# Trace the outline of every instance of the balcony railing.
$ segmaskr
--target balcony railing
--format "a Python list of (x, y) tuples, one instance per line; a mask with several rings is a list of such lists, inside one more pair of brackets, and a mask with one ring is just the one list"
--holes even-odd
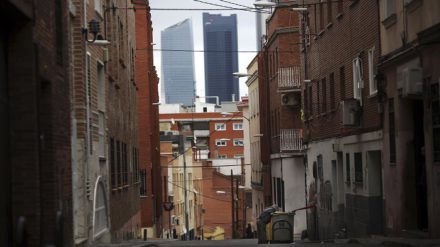
[(279, 68), (278, 71), (278, 85), (279, 89), (301, 89), (301, 83), (300, 66), (292, 66), (294, 67)]
[(301, 129), (281, 129), (280, 132), (280, 150), (281, 152), (286, 151), (302, 151), (303, 149), (303, 134)]

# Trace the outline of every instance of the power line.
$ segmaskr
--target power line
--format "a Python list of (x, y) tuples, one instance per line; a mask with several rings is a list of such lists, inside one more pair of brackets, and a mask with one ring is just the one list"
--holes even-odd
[(258, 13), (266, 12), (267, 11), (262, 11), (258, 9), (256, 9), (250, 8), (252, 9), (247, 8), (243, 9), (244, 8), (237, 8), (224, 5), (212, 3), (200, 0), (192, 0), (194, 1), (209, 5), (220, 7), (221, 7), (233, 10), (239, 10)]
[[(261, 51), (251, 50), (205, 50), (201, 50), (181, 49), (160, 49), (142, 48), (138, 48), (137, 51), (142, 50), (148, 50), (166, 52), (183, 52), (202, 53), (208, 52), (217, 53), (257, 53)], [(296, 50), (280, 50), (274, 51), (276, 50), (272, 51), (268, 51), (268, 52), (273, 53), (286, 53), (299, 52)], [(293, 45), (299, 44), (303, 44), (301, 43), (293, 43)]]
[[(187, 192), (191, 192), (197, 194), (195, 195), (199, 195), (203, 197), (215, 200), (226, 202), (231, 202), (231, 200), (224, 200), (209, 196), (202, 194), (199, 192), (197, 193), (193, 191), (186, 189)], [(181, 186), (170, 181), (167, 182), (175, 186), (185, 190), (183, 187), (184, 186)]]
[[(235, 164), (233, 165), (226, 165), (210, 166), (196, 165), (190, 166), (186, 166), (186, 168), (201, 168), (199, 167), (205, 168), (209, 168), (213, 169), (221, 167), (225, 167), (242, 166), (248, 166), (252, 164)], [(176, 166), (171, 165), (167, 166), (160, 166), (163, 168), (182, 168), (185, 166)]]

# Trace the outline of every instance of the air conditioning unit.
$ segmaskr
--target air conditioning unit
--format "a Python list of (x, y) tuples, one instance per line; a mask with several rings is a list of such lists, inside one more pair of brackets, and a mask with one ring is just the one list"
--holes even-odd
[(299, 99), (298, 101), (294, 94), (281, 94), (281, 105), (286, 106), (294, 106), (299, 104)]
[(172, 215), (171, 218), (171, 224), (174, 225), (179, 225), (179, 221), (178, 216), (174, 215)]
[(349, 99), (351, 100), (346, 100), (341, 102), (342, 112), (342, 122), (344, 126), (354, 126), (359, 124), (360, 101), (356, 99)]
[(400, 89), (401, 89), (402, 97), (421, 96), (423, 92), (423, 78), (422, 69), (417, 67), (415, 68), (405, 67), (407, 68), (402, 69), (398, 75), (397, 85), (399, 90)]

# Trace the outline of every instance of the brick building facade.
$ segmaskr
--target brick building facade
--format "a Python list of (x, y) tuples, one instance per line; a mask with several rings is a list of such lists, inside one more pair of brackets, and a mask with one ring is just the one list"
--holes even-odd
[[(74, 236), (76, 245), (85, 245), (95, 242), (121, 241), (137, 237), (140, 229), (138, 158), (139, 154), (137, 111), (137, 90), (134, 59), (136, 49), (135, 30), (135, 20), (132, 2), (94, 0), (90, 1), (72, 0), (69, 6), (72, 54), (71, 66), (72, 72), (71, 98), (72, 102), (72, 161), (74, 198)], [(85, 35), (84, 28), (91, 30), (90, 24), (92, 20), (98, 21), (102, 30), (94, 40), (94, 34)]]
[(383, 233), (383, 206), (382, 179), (382, 137), (380, 108), (378, 108), (378, 87), (375, 78), (380, 48), (379, 38), (378, 7), (377, 1), (342, 1), (301, 1), (302, 6), (307, 7), (308, 12), (301, 12), (303, 36), (302, 57), (302, 78), (305, 82), (302, 94), (305, 122), (304, 138), (307, 142), (307, 162), (306, 167), (308, 204), (316, 204), (317, 208), (308, 211), (308, 232), (310, 238), (328, 239), (337, 236), (364, 236)]
[[(263, 163), (263, 189), (265, 197), (264, 208), (276, 204), (284, 211), (291, 211), (305, 206), (304, 153), (302, 142), (301, 101), (300, 52), (300, 27), (298, 13), (282, 5), (289, 4), (281, 2), (266, 21), (267, 39), (264, 44), (258, 62), (259, 88), (260, 103), (259, 107), (260, 113), (261, 144), (261, 159)], [(305, 211), (297, 212), (294, 224), (295, 234), (300, 235), (302, 231), (306, 229), (306, 222)]]
[(158, 84), (159, 80), (153, 62), (153, 56), (152, 43), (153, 45), (151, 14), (149, 8), (149, 1), (142, 0), (135, 1), (135, 8), (138, 8), (135, 13), (136, 31), (136, 44), (137, 48), (135, 62), (136, 79), (138, 102), (138, 113), (139, 137), (139, 158), (141, 173), (141, 188), (143, 189), (140, 200), (141, 204), (141, 227), (150, 229), (155, 232), (151, 234), (158, 236), (162, 231), (161, 221), (162, 213), (162, 203), (164, 198), (162, 198), (162, 187), (159, 146), (159, 127), (158, 106), (153, 104), (159, 101), (158, 94)]
[(0, 2), (0, 18), (2, 22), (0, 30), (0, 161), (3, 169), (0, 176), (1, 184), (1, 193), (4, 199), (1, 204), (0, 246), (15, 246), (20, 243), (30, 246), (40, 246), (57, 242), (72, 245), (72, 194), (70, 140), (69, 72), (68, 68), (69, 60), (67, 16), (67, 1), (39, 1), (38, 5), (32, 1), (17, 0)]

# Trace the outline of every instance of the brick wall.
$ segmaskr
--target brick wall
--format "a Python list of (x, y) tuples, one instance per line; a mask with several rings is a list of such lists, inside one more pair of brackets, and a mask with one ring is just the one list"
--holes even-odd
[[(54, 243), (56, 237), (54, 233), (57, 211), (62, 212), (65, 219), (65, 228), (63, 240), (67, 245), (71, 244), (72, 238), (72, 209), (71, 192), (70, 119), (69, 91), (68, 80), (67, 28), (64, 16), (66, 15), (66, 1), (59, 1), (57, 6), (53, 1), (43, 1), (38, 5), (32, 5), (27, 1), (14, 1), (17, 6), (8, 1), (0, 4), (0, 14), (3, 23), (10, 23), (10, 29), (4, 33), (7, 37), (6, 47), (7, 53), (7, 75), (9, 115), (5, 118), (10, 128), (8, 139), (9, 153), (5, 165), (9, 169), (11, 195), (6, 199), (9, 203), (12, 225), (9, 224), (10, 234), (14, 233), (18, 217), (23, 216), (27, 218), (28, 246), (39, 246), (45, 243)], [(17, 235), (9, 236), (9, 240), (17, 240)]]
[[(152, 42), (153, 44), (151, 15), (148, 8), (149, 4), (148, 1), (136, 1), (134, 5), (139, 7), (135, 14), (136, 30), (136, 44), (137, 48), (135, 61), (136, 73), (136, 79), (138, 102), (138, 114), (139, 136), (144, 138), (139, 138), (140, 158), (141, 169), (146, 169), (147, 173), (147, 197), (141, 197), (141, 223), (142, 227), (152, 227), (155, 223), (159, 223), (161, 216), (162, 208), (162, 184), (159, 151), (159, 129), (158, 106), (152, 104), (158, 101), (158, 79), (156, 70), (153, 64), (153, 61)], [(161, 229), (156, 228), (156, 233), (160, 235)]]
[[(315, 140), (354, 133), (369, 131), (380, 128), (380, 116), (377, 110), (377, 94), (370, 95), (369, 90), (368, 61), (368, 50), (374, 47), (374, 67), (376, 67), (380, 53), (378, 15), (378, 5), (376, 1), (361, 1), (343, 1), (342, 12), (338, 11), (337, 1), (331, 2), (331, 17), (327, 16), (329, 12), (327, 2), (310, 6), (308, 19), (311, 36), (310, 46), (307, 53), (302, 53), (302, 60), (307, 55), (307, 68), (308, 74), (306, 79), (312, 80), (312, 91), (311, 106), (314, 109), (304, 108), (309, 117), (307, 124), (311, 139)], [(362, 105), (360, 121), (360, 126), (349, 128), (343, 127), (341, 117), (342, 111), (340, 101), (353, 98), (353, 75), (352, 62), (358, 55), (362, 60), (362, 67), (364, 86), (362, 93)], [(335, 109), (330, 108), (330, 73), (334, 74), (334, 82), (335, 94), (334, 101)], [(341, 78), (340, 73), (341, 66), (345, 71), (345, 86), (340, 83)], [(322, 79), (326, 79), (326, 98), (322, 92)], [(322, 10), (323, 21), (321, 25), (320, 10)], [(314, 2), (312, 1), (304, 1), (305, 4)], [(323, 107), (328, 108), (323, 112)]]

